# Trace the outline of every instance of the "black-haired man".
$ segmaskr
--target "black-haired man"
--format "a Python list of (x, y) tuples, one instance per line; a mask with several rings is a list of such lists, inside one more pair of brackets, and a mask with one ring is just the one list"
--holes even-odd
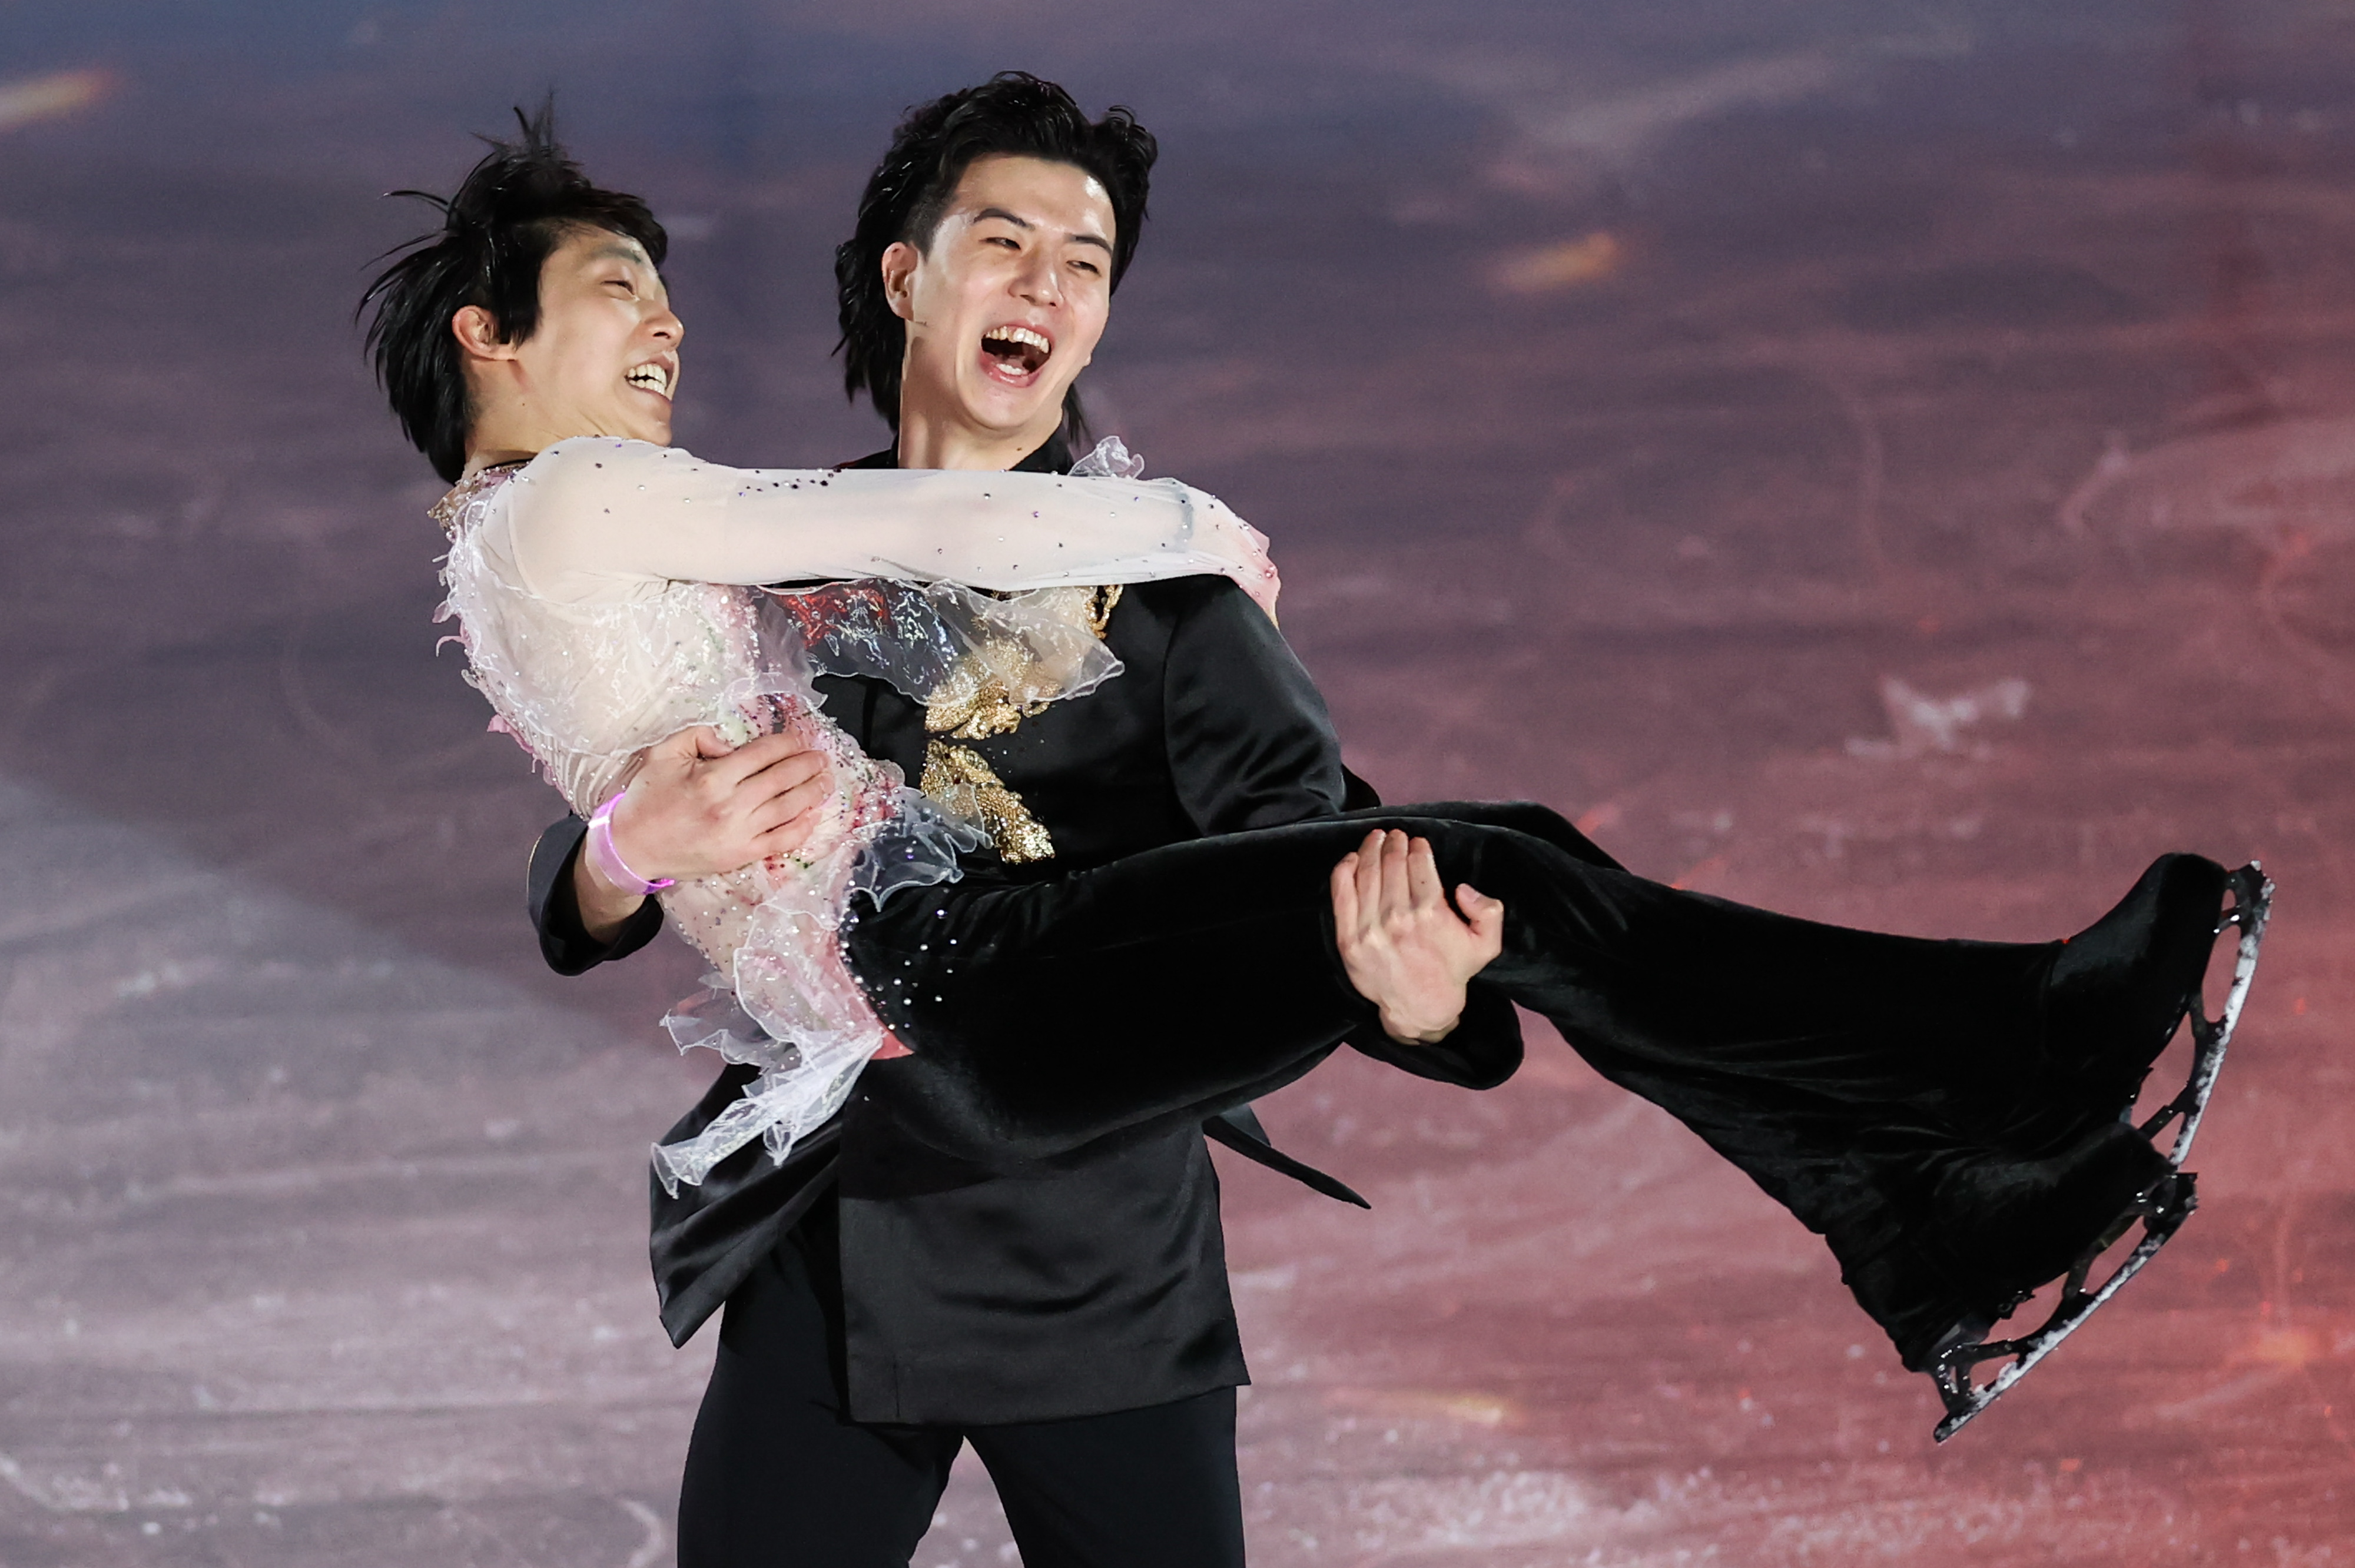
[[(359, 308), (372, 313), (366, 345), (403, 432), (449, 482), (473, 466), (525, 460), (559, 438), (591, 431), (668, 445), (684, 326), (670, 309), (661, 273), (668, 236), (640, 196), (595, 186), (554, 143), (552, 101), (527, 118), (518, 110), (519, 141), (496, 144), (452, 199), (402, 190), (442, 210), (442, 232), (410, 249), (370, 282)], [(697, 729), (654, 748), (644, 775), (674, 812), (647, 812), (637, 826), (669, 876), (689, 876), (731, 869), (799, 844), (807, 831), (801, 813), (824, 792), (822, 763), (794, 736), (764, 736), (723, 755)]]
[(373, 310), (366, 346), (402, 429), (446, 482), (458, 481), (480, 439), (475, 376), (502, 375), (493, 366), (527, 354), (541, 356), (583, 352), (578, 334), (538, 332), (550, 300), (612, 295), (626, 337), (644, 340), (646, 364), (666, 363), (660, 388), (633, 387), (620, 365), (586, 375), (538, 376), (538, 386), (562, 385), (576, 407), (543, 414), (551, 429), (591, 429), (667, 444), (677, 343), (684, 332), (659, 284), (668, 236), (641, 197), (596, 186), (554, 144), (552, 101), (529, 117), (517, 110), (519, 142), (496, 144), (451, 199), (415, 190), (393, 194), (426, 201), (443, 214), (442, 232), (405, 250), (366, 290), (358, 309)]
[(1039, 450), (1064, 427), (1084, 429), (1076, 385), (1107, 322), (1110, 297), (1124, 278), (1141, 238), (1156, 141), (1123, 108), (1091, 122), (1059, 87), (1009, 72), (981, 87), (941, 99), (911, 113), (864, 192), (852, 235), (836, 252), (837, 297), (846, 391), (867, 395), (897, 433), (900, 467), (968, 466), (927, 460), (959, 457), (982, 466), (1010, 466)]
[[(984, 1168), (930, 1153), (859, 1099), (780, 1169), (749, 1149), (676, 1199), (655, 1192), (655, 1263), (666, 1325), (680, 1341), (725, 1300), (721, 1341), (682, 1488), (682, 1568), (766, 1560), (903, 1564), (924, 1531), (958, 1446), (970, 1440), (992, 1472), (1027, 1563), (1208, 1568), (1243, 1561), (1232, 1390), (1247, 1378), (1228, 1292), (1209, 1136), (1337, 1196), (1356, 1195), (1270, 1149), (1249, 1112), (1039, 1163)], [(1069, 471), (1065, 425), (1144, 219), (1154, 140), (1122, 110), (1092, 121), (1060, 87), (1013, 72), (912, 111), (870, 182), (837, 266), (847, 381), (896, 427), (896, 445), (851, 465)], [(879, 681), (826, 680), (828, 710), (866, 748), (985, 822), (1007, 863), (1078, 868), (1178, 840), (1322, 816), (1374, 800), (1343, 768), (1322, 699), (1264, 616), (1223, 581), (1192, 579), (1100, 590), (1080, 611), (1125, 667), (1094, 694), (1036, 713), (984, 682), (956, 708), (918, 706)], [(647, 877), (703, 866), (774, 813), (767, 796), (789, 777), (778, 765), (741, 776), (676, 748), (613, 820), (617, 848)], [(535, 914), (550, 962), (569, 973), (628, 953), (659, 927), (654, 906), (602, 878), (570, 821), (549, 830), (534, 856)], [(1369, 1029), (1361, 1048), (1424, 1075), (1484, 1086), (1510, 1075), (1520, 1052), (1511, 1007), (1476, 991), (1465, 1021), (1442, 1045), (1410, 1050)], [(742, 1075), (728, 1073), (671, 1136), (689, 1137), (736, 1097)]]

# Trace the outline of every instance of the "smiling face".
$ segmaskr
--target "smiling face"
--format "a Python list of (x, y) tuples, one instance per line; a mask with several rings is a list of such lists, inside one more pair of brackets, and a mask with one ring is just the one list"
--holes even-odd
[[(967, 168), (927, 245), (893, 244), (881, 259), (887, 298), (908, 326), (900, 404), (901, 460), (910, 466), (996, 466), (992, 463), (942, 460), (982, 451), (1013, 461), (1044, 442), (1059, 425), (1065, 393), (1090, 360), (1108, 318), (1114, 220), (1111, 201), (1098, 180), (1076, 166), (1026, 156), (998, 155), (977, 160)], [(914, 456), (928, 444), (935, 450), (931, 461)]]
[(472, 411), (468, 453), (474, 464), (540, 450), (568, 437), (600, 434), (669, 443), (684, 327), (671, 309), (660, 274), (637, 241), (607, 230), (583, 228), (566, 232), (544, 262), (539, 283), (539, 320), (528, 338), (502, 343), (488, 311), (471, 305), (457, 312), (452, 326), (465, 356)]

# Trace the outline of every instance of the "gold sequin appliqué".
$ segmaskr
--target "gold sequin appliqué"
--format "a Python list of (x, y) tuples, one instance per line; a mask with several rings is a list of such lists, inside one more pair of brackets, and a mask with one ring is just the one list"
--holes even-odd
[[(1017, 865), (1055, 856), (1051, 835), (977, 752), (952, 741), (981, 739), (1015, 731), (1025, 718), (1042, 713), (1063, 683), (1053, 673), (1039, 670), (1028, 646), (1011, 639), (986, 643), (968, 655), (932, 693), (927, 703), (928, 747), (919, 789), (951, 810), (984, 826), (1005, 862)], [(1101, 640), (1124, 590), (1119, 585), (1071, 591), (1092, 634)]]
[(929, 743), (921, 790), (951, 810), (984, 827), (1002, 858), (1012, 865), (1053, 857), (1056, 852), (1050, 836), (1017, 794), (1003, 784), (986, 760), (968, 747), (946, 745), (936, 739)]

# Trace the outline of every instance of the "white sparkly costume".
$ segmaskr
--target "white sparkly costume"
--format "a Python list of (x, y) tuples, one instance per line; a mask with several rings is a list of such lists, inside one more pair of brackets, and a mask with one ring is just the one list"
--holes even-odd
[[(835, 1113), (887, 1033), (842, 962), (837, 929), (851, 895), (955, 878), (957, 852), (985, 842), (982, 833), (903, 785), (896, 767), (870, 759), (817, 709), (808, 651), (794, 624), (820, 624), (836, 667), (884, 676), (921, 701), (970, 653), (1020, 642), (1028, 703), (1082, 694), (1120, 669), (1061, 588), (1225, 574), (1272, 609), (1277, 581), (1260, 536), (1213, 498), (1175, 482), (1119, 477), (1133, 462), (1110, 440), (1070, 476), (996, 471), (736, 470), (641, 441), (576, 437), (518, 467), (486, 471), (461, 482), (435, 510), (453, 538), (442, 575), (475, 684), (574, 809), (585, 817), (628, 781), (645, 747), (686, 728), (710, 724), (733, 741), (792, 726), (831, 755), (837, 791), (823, 825), (796, 855), (677, 885), (659, 895), (673, 923), (714, 965), (716, 998), (665, 1020), (683, 1047), (701, 1044), (762, 1070), (746, 1095), (695, 1139), (655, 1151), (665, 1183), (700, 1182), (718, 1161), (757, 1137), (782, 1160), (797, 1139)], [(787, 615), (751, 585), (855, 577), (888, 580), (816, 598), (832, 622)]]

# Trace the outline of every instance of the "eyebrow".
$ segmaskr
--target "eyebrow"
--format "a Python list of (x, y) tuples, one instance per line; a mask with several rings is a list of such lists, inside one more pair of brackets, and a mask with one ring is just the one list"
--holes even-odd
[(635, 265), (652, 267), (649, 259), (636, 247), (617, 242), (601, 247), (591, 254), (591, 260), (612, 259), (623, 260)]
[[(1037, 226), (1030, 221), (1007, 209), (993, 207), (981, 209), (975, 214), (972, 221), (976, 222), (993, 218), (1007, 222), (1025, 230), (1034, 229)], [(1110, 242), (1099, 235), (1084, 231), (1069, 231), (1065, 237), (1070, 242), (1094, 245), (1109, 253), (1113, 249)]]

